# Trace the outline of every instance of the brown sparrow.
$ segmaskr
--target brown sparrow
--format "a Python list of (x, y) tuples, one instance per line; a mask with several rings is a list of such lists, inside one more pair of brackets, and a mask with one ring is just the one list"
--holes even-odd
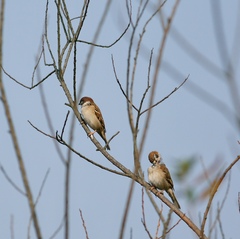
[(148, 156), (149, 160), (152, 164), (153, 165), (148, 168), (148, 179), (151, 184), (155, 187), (161, 190), (165, 190), (168, 194), (172, 200), (173, 204), (178, 208), (180, 209), (180, 206), (175, 196), (174, 191), (174, 187), (172, 179), (169, 171), (167, 167), (162, 162), (160, 165), (160, 163), (162, 159), (160, 154), (156, 151), (152, 151)]
[(105, 142), (106, 143), (106, 147), (109, 151), (110, 149), (110, 148), (107, 141), (105, 133), (106, 133), (105, 125), (101, 112), (99, 108), (94, 102), (92, 98), (88, 97), (85, 97), (81, 98), (79, 105), (81, 105), (81, 114), (85, 123), (91, 127), (94, 131), (89, 134), (89, 136), (93, 135), (96, 131), (98, 133)]

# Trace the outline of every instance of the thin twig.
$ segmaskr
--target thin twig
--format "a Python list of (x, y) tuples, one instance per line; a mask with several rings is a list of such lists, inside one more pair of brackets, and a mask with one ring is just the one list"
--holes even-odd
[(171, 208), (168, 213), (168, 214), (167, 218), (164, 224), (163, 225), (163, 232), (161, 237), (164, 239), (166, 238), (169, 225), (171, 220), (173, 210), (172, 212)]
[[(173, 226), (166, 231), (166, 235), (167, 234), (174, 228), (182, 221), (181, 217)], [(162, 237), (163, 236), (159, 237), (162, 238)]]
[(57, 236), (57, 235), (63, 227), (64, 225), (65, 217), (64, 217), (61, 222), (59, 226), (58, 227), (54, 232), (49, 238), (50, 239), (55, 239), (53, 238)]
[(2, 67), (3, 72), (11, 79), (15, 82), (23, 87), (28, 89), (31, 90), (33, 89), (42, 83), (49, 77), (54, 73), (55, 73), (55, 70), (54, 70), (51, 72), (45, 77), (40, 81), (34, 85), (30, 87), (24, 84), (17, 80), (5, 71), (6, 70)]
[[(139, 183), (146, 188), (146, 190), (148, 190), (150, 191), (156, 196), (165, 204), (172, 210), (173, 210), (175, 214), (179, 216), (188, 226), (189, 227), (195, 232), (198, 237), (200, 237), (201, 232), (199, 228), (195, 225), (191, 219), (187, 217), (185, 213), (182, 212), (171, 203), (163, 194), (159, 193), (159, 191), (155, 188), (150, 185), (144, 181), (140, 182)], [(156, 209), (157, 214), (161, 217), (162, 215), (161, 211), (157, 210)], [(204, 234), (203, 239), (207, 239), (207, 238)]]
[[(145, 23), (142, 29), (142, 33), (140, 35), (137, 45), (136, 54), (134, 58), (134, 63), (132, 71), (132, 76), (130, 90), (130, 101), (133, 102), (133, 88), (135, 76), (135, 74), (137, 66), (137, 62), (141, 46), (142, 46), (143, 37), (146, 31), (148, 25), (152, 20), (157, 13), (158, 13), (165, 3), (167, 1), (164, 1), (150, 17)], [(150, 59), (149, 58), (148, 74), (147, 87), (144, 93), (139, 106), (138, 113), (141, 112), (142, 105), (144, 101), (146, 93), (147, 93), (150, 87), (150, 72), (152, 60), (153, 50), (151, 50)], [(138, 114), (139, 116), (136, 121), (136, 125), (135, 130), (138, 131), (139, 117), (141, 116)], [(140, 17), (143, 13), (143, 11), (140, 13)], [(143, 7), (143, 10), (144, 10), (145, 7)], [(147, 1), (146, 2), (147, 4)]]
[(32, 81), (31, 86), (35, 85), (34, 84), (34, 80), (35, 72), (37, 71), (39, 64), (44, 52), (44, 50), (43, 43), (44, 45), (43, 41), (44, 41), (42, 37), (41, 44), (41, 49), (40, 53), (38, 57), (36, 57), (36, 63), (34, 67), (34, 69), (32, 75)]
[(209, 232), (209, 238), (211, 238), (211, 234), (213, 230), (216, 225), (217, 222), (220, 217), (220, 212), (221, 212), (223, 208), (227, 198), (229, 194), (230, 187), (231, 177), (231, 172), (230, 170), (228, 181), (228, 183), (225, 194), (224, 193), (224, 197), (220, 205), (219, 207), (218, 205), (217, 215), (215, 220), (210, 227)]
[[(2, 72), (0, 72), (0, 93), (5, 112), (5, 116), (11, 133), (11, 137), (18, 164), (24, 186), (26, 192), (28, 205), (34, 222), (34, 227), (37, 239), (38, 238), (42, 238), (42, 234), (40, 228), (36, 210), (35, 210), (33, 197), (29, 182), (29, 179), (28, 179), (26, 170), (20, 147), (19, 142), (17, 138), (15, 127), (12, 116), (11, 114), (9, 105), (5, 91), (5, 88), (2, 79)], [(4, 13), (5, 7), (4, 9), (5, 4), (4, 0), (1, 1), (0, 16), (0, 65), (2, 68), (2, 49), (3, 35)]]
[(77, 40), (77, 42), (88, 44), (96, 47), (105, 48), (110, 48), (114, 45), (119, 41), (120, 41), (120, 40), (125, 34), (130, 26), (130, 23), (129, 23), (126, 28), (120, 36), (112, 43), (108, 45), (97, 44), (95, 43), (82, 40)]
[(179, 86), (174, 88), (174, 90), (172, 90), (169, 94), (159, 101), (148, 108), (142, 111), (140, 114), (141, 115), (145, 113), (151, 109), (155, 107), (164, 101), (168, 98), (179, 89), (180, 89), (189, 78), (189, 74)]
[[(140, 102), (138, 111), (141, 112), (141, 111), (143, 104), (145, 98), (147, 93), (151, 86), (150, 85), (150, 76), (152, 61), (153, 54), (153, 50), (152, 48), (150, 55), (148, 69), (148, 75), (147, 86), (145, 92), (143, 94), (142, 98)], [(140, 117), (140, 116), (138, 113), (139, 117)], [(137, 119), (136, 121), (138, 121)], [(136, 128), (138, 128), (137, 126)]]
[(3, 166), (0, 164), (0, 169), (7, 180), (16, 190), (22, 194), (22, 195), (27, 196), (25, 192), (16, 185), (13, 181), (8, 175)]
[(44, 28), (45, 26), (44, 33), (44, 38), (47, 45), (48, 53), (49, 53), (52, 60), (52, 65), (54, 69), (54, 73), (55, 72), (57, 77), (59, 76), (58, 69), (57, 67), (55, 58), (52, 51), (50, 43), (48, 39), (48, 10), (49, 0), (46, 1), (45, 16), (45, 22), (44, 20), (45, 25)]
[(141, 221), (144, 227), (144, 228), (148, 235), (150, 239), (154, 239), (153, 238), (150, 233), (147, 227), (145, 216), (144, 203), (144, 189), (142, 186), (142, 217)]
[(240, 212), (240, 192), (238, 192), (238, 202), (239, 214)]
[[(60, 59), (64, 62), (60, 69), (61, 69), (61, 73), (60, 82), (61, 84), (61, 81), (65, 72), (68, 65), (68, 61), (69, 61), (74, 44), (77, 40), (79, 35), (82, 28), (87, 15), (89, 5), (90, 1), (89, 0), (85, 0), (83, 5), (81, 13), (81, 16), (84, 16), (80, 18), (80, 22), (79, 23), (76, 31), (69, 45), (68, 52), (67, 50), (66, 56), (64, 60), (62, 58)], [(57, 36), (60, 37), (60, 35)], [(60, 54), (59, 56), (61, 56)]]
[(238, 155), (236, 159), (230, 164), (228, 168), (226, 168), (226, 169), (220, 178), (216, 182), (213, 186), (209, 199), (208, 203), (205, 210), (203, 220), (201, 226), (201, 238), (203, 238), (204, 230), (208, 214), (214, 197), (218, 189), (226, 175), (231, 169), (234, 165), (235, 164), (240, 160), (240, 155)]
[[(41, 101), (43, 108), (44, 113), (47, 123), (49, 129), (51, 133), (52, 134), (53, 134), (55, 130), (54, 129), (54, 125), (51, 118), (51, 111), (49, 109), (49, 105), (44, 92), (44, 88), (43, 85), (39, 85), (38, 89), (39, 89)], [(64, 155), (63, 154), (58, 143), (56, 141), (52, 141), (54, 142), (54, 146), (59, 157), (63, 164), (64, 163), (65, 163)], [(37, 74), (38, 72), (38, 78), (40, 78), (40, 72), (38, 69)]]
[(65, 182), (64, 199), (64, 206), (65, 224), (65, 228), (64, 226), (65, 232), (65, 238), (68, 239), (69, 237), (69, 227), (70, 223), (69, 218), (69, 210), (70, 186), (70, 171), (72, 163), (72, 152), (69, 150), (68, 149), (67, 156), (68, 154), (65, 166)]
[(113, 69), (115, 77), (116, 80), (118, 84), (121, 91), (125, 97), (129, 104), (131, 104), (133, 108), (137, 111), (138, 111), (137, 107), (131, 102), (124, 90), (117, 76), (116, 69), (115, 67), (113, 55), (111, 57)]
[(161, 223), (161, 221), (160, 217), (159, 217), (156, 230), (155, 234), (155, 238), (157, 238), (157, 234), (158, 235)]
[(127, 217), (129, 212), (130, 204), (132, 199), (134, 186), (135, 186), (135, 181), (133, 180), (131, 180), (129, 191), (128, 193), (126, 202), (124, 211), (122, 219), (120, 231), (119, 235), (119, 239), (122, 239), (124, 235), (124, 231), (126, 226)]
[[(63, 11), (67, 9), (63, 9), (62, 3), (65, 7), (65, 1), (61, 1), (60, 3), (60, 7), (61, 11), (58, 12), (60, 18), (61, 24), (62, 27), (65, 34), (66, 39), (69, 43), (70, 39), (70, 34), (68, 34), (68, 32), (66, 28), (64, 20), (61, 13), (63, 13), (64, 17), (67, 18), (66, 15), (67, 17), (66, 11)], [(58, 9), (58, 2), (57, 4), (56, 0), (55, 1), (55, 4)], [(70, 26), (71, 22), (70, 23), (69, 25), (69, 22), (68, 20), (68, 29), (70, 28), (69, 26)], [(73, 30), (71, 27), (72, 32), (72, 36), (73, 34)]]
[[(36, 200), (34, 204), (34, 207), (36, 207), (40, 198), (45, 184), (50, 171), (50, 169), (48, 169), (45, 175), (43, 180), (38, 194)], [(28, 238), (30, 238), (30, 233), (32, 220), (32, 216), (30, 216), (28, 227)]]
[[(230, 126), (234, 128), (235, 131), (235, 119), (238, 119), (240, 122), (240, 119), (234, 111), (230, 108), (229, 107), (224, 100), (221, 100), (216, 97), (211, 93), (210, 93), (199, 85), (195, 83), (193, 82), (195, 81), (190, 81), (185, 85), (185, 89), (195, 97), (196, 97), (202, 101), (209, 106), (210, 106), (215, 110), (221, 114), (230, 124)], [(180, 72), (176, 67), (171, 64), (167, 62), (164, 62), (164, 67), (163, 69), (172, 76), (170, 77), (176, 81), (180, 81), (177, 79), (183, 79), (181, 78), (186, 77), (182, 74)]]
[(40, 189), (35, 202), (35, 208), (40, 198), (45, 184), (48, 176), (50, 172), (50, 167), (45, 174), (44, 178), (41, 185)]
[[(104, 166), (93, 161), (81, 154), (74, 149), (68, 144), (56, 133), (57, 136), (53, 136), (44, 132), (35, 126), (29, 121), (28, 121), (31, 126), (36, 130), (42, 134), (52, 139), (56, 140), (60, 143), (64, 145), (68, 148), (74, 153), (88, 162), (100, 168), (110, 172), (116, 174), (123, 176), (129, 177), (131, 178), (131, 176), (130, 176), (128, 172), (128, 174), (119, 172), (115, 170), (109, 169), (111, 168), (104, 167)], [(121, 169), (122, 167), (120, 166), (119, 168)], [(127, 171), (130, 172), (130, 171), (131, 170)]]
[(77, 69), (77, 45), (75, 41), (74, 46), (74, 50), (73, 65), (74, 65), (73, 70), (73, 98), (76, 105), (77, 102), (77, 98), (76, 85), (76, 81), (77, 73), (76, 75)]
[(62, 144), (69, 148), (69, 149), (77, 155), (85, 160), (90, 163), (102, 169), (118, 175), (119, 175), (131, 178), (132, 177), (128, 174), (116, 171), (117, 170), (113, 170), (109, 168), (105, 167), (102, 165), (97, 163), (92, 160), (91, 160), (85, 156), (81, 154), (74, 149), (64, 141), (62, 141)]
[[(117, 131), (107, 142), (105, 146), (102, 148), (106, 149), (107, 147), (113, 139), (114, 138), (121, 132), (119, 131)], [(96, 149), (96, 151), (99, 151), (99, 149)]]
[[(153, 77), (153, 81), (150, 93), (151, 96), (149, 102), (149, 107), (150, 109), (153, 105), (154, 96), (156, 91), (156, 87), (158, 79), (160, 66), (161, 66), (163, 57), (163, 53), (165, 48), (167, 37), (170, 30), (171, 24), (176, 13), (180, 0), (176, 0), (174, 4), (169, 18), (168, 19), (168, 23), (164, 31), (164, 33), (162, 39), (160, 43), (159, 49), (158, 56), (156, 60), (155, 71)], [(141, 155), (143, 150), (143, 147), (145, 143), (147, 136), (148, 128), (150, 124), (151, 114), (152, 116), (152, 110), (148, 110), (148, 114), (147, 114), (145, 122), (143, 126), (143, 131), (142, 136), (140, 142), (139, 151), (139, 155)]]
[(51, 134), (48, 134), (44, 132), (35, 126), (28, 120), (28, 122), (34, 129), (48, 137), (53, 138), (51, 139), (55, 139), (55, 137), (50, 135)]
[(145, 98), (150, 88), (150, 71), (152, 62), (153, 50), (151, 50), (150, 59), (149, 58), (148, 74), (147, 86), (145, 92), (144, 92), (139, 105), (138, 113), (136, 119), (136, 124), (135, 129), (138, 133), (139, 121), (140, 123), (141, 112)]
[(220, 209), (218, 204), (217, 213), (217, 219), (220, 231), (221, 235), (221, 238), (224, 239), (225, 239), (225, 235), (224, 232), (223, 227), (220, 216), (221, 208)]
[(64, 123), (61, 133), (61, 139), (63, 139), (63, 136), (66, 125), (68, 118), (68, 117), (70, 113), (70, 111), (68, 110)]
[[(66, 7), (66, 3), (67, 2), (63, 1), (60, 3), (60, 7), (62, 10), (63, 14), (67, 21), (68, 30), (69, 28), (70, 30), (72, 35), (74, 35), (74, 31), (71, 20), (69, 15), (67, 5)], [(62, 25), (64, 29), (65, 29), (65, 24), (64, 26), (63, 22), (62, 20)], [(56, 7), (58, 3), (57, 4), (56, 0), (55, 1)], [(63, 3), (63, 7), (62, 5)], [(63, 30), (65, 31), (67, 30)]]
[(83, 215), (81, 209), (79, 209), (80, 215), (82, 222), (83, 227), (85, 232), (86, 238), (87, 239), (89, 239), (88, 233), (84, 218), (83, 219)]
[[(151, 20), (153, 18), (153, 14), (146, 22), (143, 28), (138, 41), (137, 46), (135, 53), (135, 56), (133, 58), (133, 62), (132, 73), (130, 87), (130, 97), (129, 95), (130, 102), (133, 102), (133, 92), (135, 80), (135, 75), (137, 67), (138, 58), (141, 46), (142, 40), (143, 42), (143, 37), (146, 30), (146, 28), (148, 24)], [(136, 23), (134, 28), (136, 28), (140, 20), (142, 15), (143, 15), (145, 8), (146, 8), (149, 1), (146, 1), (141, 12), (140, 10), (141, 2), (139, 5), (137, 19)], [(136, 31), (133, 31), (133, 35), (135, 32)], [(136, 128), (135, 130), (137, 130)]]

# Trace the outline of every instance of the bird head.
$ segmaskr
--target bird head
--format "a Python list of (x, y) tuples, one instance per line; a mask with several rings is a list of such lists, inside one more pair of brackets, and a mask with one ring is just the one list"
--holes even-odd
[(79, 103), (79, 106), (80, 104), (83, 108), (84, 105), (89, 105), (93, 103), (94, 102), (92, 98), (88, 97), (82, 97)]
[(160, 163), (160, 162), (162, 159), (160, 154), (158, 153), (160, 152), (154, 151), (153, 151), (149, 153), (148, 157), (149, 161), (153, 164)]

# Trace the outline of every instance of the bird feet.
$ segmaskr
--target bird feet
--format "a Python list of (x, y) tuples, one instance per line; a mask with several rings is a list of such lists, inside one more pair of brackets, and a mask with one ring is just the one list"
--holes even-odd
[(93, 136), (96, 131), (97, 130), (94, 131), (89, 133), (88, 136), (89, 137), (92, 139), (93, 139)]
[(163, 196), (163, 193), (164, 195), (163, 190), (157, 190), (159, 189), (154, 186), (152, 184), (150, 188), (151, 190), (154, 189), (158, 191), (158, 194), (162, 194)]

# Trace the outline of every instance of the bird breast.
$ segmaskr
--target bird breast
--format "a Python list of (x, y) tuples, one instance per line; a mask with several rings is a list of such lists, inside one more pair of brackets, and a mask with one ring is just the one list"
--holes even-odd
[(159, 165), (152, 165), (152, 166), (148, 168), (148, 179), (151, 184), (157, 188), (161, 190), (166, 190), (168, 189), (168, 185), (166, 180), (166, 176), (164, 172), (158, 167), (157, 166)]
[(82, 107), (81, 112), (82, 115), (86, 124), (87, 124), (94, 130), (102, 129), (100, 128), (102, 127), (100, 122), (96, 116), (95, 111), (95, 107), (93, 105), (90, 105)]

